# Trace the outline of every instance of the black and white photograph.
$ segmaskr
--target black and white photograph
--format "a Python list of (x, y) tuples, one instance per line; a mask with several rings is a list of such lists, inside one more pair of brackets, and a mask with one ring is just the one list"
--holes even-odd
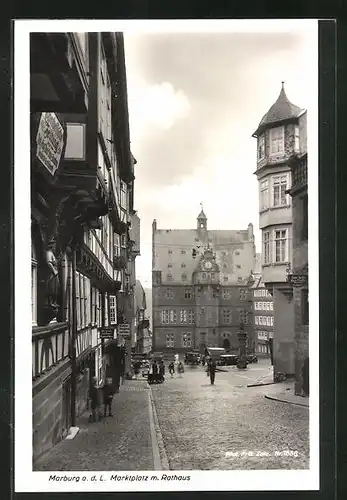
[(319, 489), (319, 368), (318, 261), (318, 20), (244, 20), (216, 21), (15, 21), (15, 206), (16, 340), (15, 465), (16, 491), (205, 491)]

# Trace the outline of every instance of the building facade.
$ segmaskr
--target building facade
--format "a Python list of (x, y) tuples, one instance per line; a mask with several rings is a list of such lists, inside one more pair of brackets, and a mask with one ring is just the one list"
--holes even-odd
[(262, 281), (261, 276), (255, 279), (252, 291), (254, 322), (255, 352), (260, 355), (270, 355), (270, 345), (273, 341), (274, 317), (273, 297), (267, 289)]
[(288, 191), (291, 185), (291, 158), (300, 152), (300, 146), (304, 132), (300, 124), (305, 111), (289, 102), (282, 82), (282, 88), (277, 100), (263, 117), (253, 135), (257, 140), (257, 168), (255, 173), (259, 183), (259, 224), (262, 234), (262, 278), (265, 285), (273, 297), (274, 309), (274, 336), (273, 340), (274, 374), (275, 380), (280, 380), (284, 378), (294, 376), (295, 370), (294, 354), (295, 350), (294, 328), (294, 306), (292, 285), (287, 279), (287, 270), (292, 261), (292, 204), (291, 197)]
[(301, 131), (300, 138), (300, 150), (292, 159), (291, 163), (292, 183), (289, 192), (292, 199), (293, 241), (293, 250), (292, 269), (289, 270), (288, 279), (293, 285), (294, 304), (295, 344), (295, 392), (299, 395), (309, 395), (309, 303), (308, 280), (308, 202), (307, 179), (307, 155), (306, 122), (307, 118), (305, 113), (299, 118), (299, 126)]
[(33, 456), (34, 460), (64, 437), (79, 415), (86, 409), (88, 390), (94, 376), (101, 385), (106, 376), (111, 376), (116, 385), (125, 366), (123, 343), (117, 343), (117, 324), (123, 322), (130, 314), (123, 297), (129, 293), (126, 284), (126, 270), (129, 262), (135, 259), (133, 238), (140, 238), (136, 231), (132, 234), (134, 175), (134, 161), (130, 148), (123, 36), (118, 33), (33, 33), (30, 40), (31, 114), (31, 146), (32, 332), (33, 421)]
[(194, 348), (204, 352), (206, 347), (220, 346), (230, 350), (238, 349), (238, 333), (244, 324), (249, 349), (254, 349), (251, 283), (251, 277), (255, 262), (255, 247), (252, 223), (246, 230), (239, 231), (209, 230), (207, 226), (207, 218), (202, 209), (197, 219), (197, 229), (182, 230), (158, 229), (155, 219), (152, 228), (152, 240), (153, 260), (152, 264), (153, 350), (174, 353), (184, 352)]

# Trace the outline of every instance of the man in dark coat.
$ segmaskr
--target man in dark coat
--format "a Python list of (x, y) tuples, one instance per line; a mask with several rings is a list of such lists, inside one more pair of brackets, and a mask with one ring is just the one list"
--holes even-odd
[(154, 360), (152, 365), (153, 381), (153, 382), (157, 382), (158, 380), (158, 365), (156, 361), (157, 360)]
[(107, 409), (110, 417), (112, 417), (112, 404), (114, 392), (111, 381), (112, 379), (107, 378), (105, 383), (103, 387), (103, 395), (104, 413), (104, 417), (106, 417), (107, 413)]
[(165, 367), (164, 362), (165, 361), (161, 360), (159, 366), (159, 377), (161, 382), (164, 382), (165, 378), (164, 375), (165, 377)]
[(216, 366), (216, 361), (213, 359), (211, 359), (209, 363), (209, 373), (210, 377), (211, 385), (214, 385), (215, 378)]

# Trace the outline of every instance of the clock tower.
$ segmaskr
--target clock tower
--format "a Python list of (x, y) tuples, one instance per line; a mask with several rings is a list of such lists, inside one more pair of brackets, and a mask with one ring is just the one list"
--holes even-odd
[(195, 341), (195, 345), (203, 353), (207, 346), (219, 347), (219, 320), (220, 270), (212, 249), (208, 246), (201, 257), (193, 274), (193, 278), (195, 301), (195, 316), (196, 320)]

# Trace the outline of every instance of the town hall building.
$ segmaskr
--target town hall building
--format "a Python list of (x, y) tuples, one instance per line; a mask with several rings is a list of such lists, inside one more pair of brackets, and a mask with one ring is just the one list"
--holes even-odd
[(231, 351), (238, 349), (238, 333), (243, 326), (247, 336), (248, 349), (252, 350), (254, 346), (252, 308), (252, 292), (250, 288), (253, 282), (252, 277), (256, 256), (253, 229), (253, 225), (249, 224), (247, 230), (208, 230), (206, 217), (203, 208), (198, 216), (196, 229), (158, 229), (156, 219), (152, 223), (152, 289), (153, 311), (153, 351), (178, 353), (197, 348), (202, 352), (208, 347), (223, 347)]

